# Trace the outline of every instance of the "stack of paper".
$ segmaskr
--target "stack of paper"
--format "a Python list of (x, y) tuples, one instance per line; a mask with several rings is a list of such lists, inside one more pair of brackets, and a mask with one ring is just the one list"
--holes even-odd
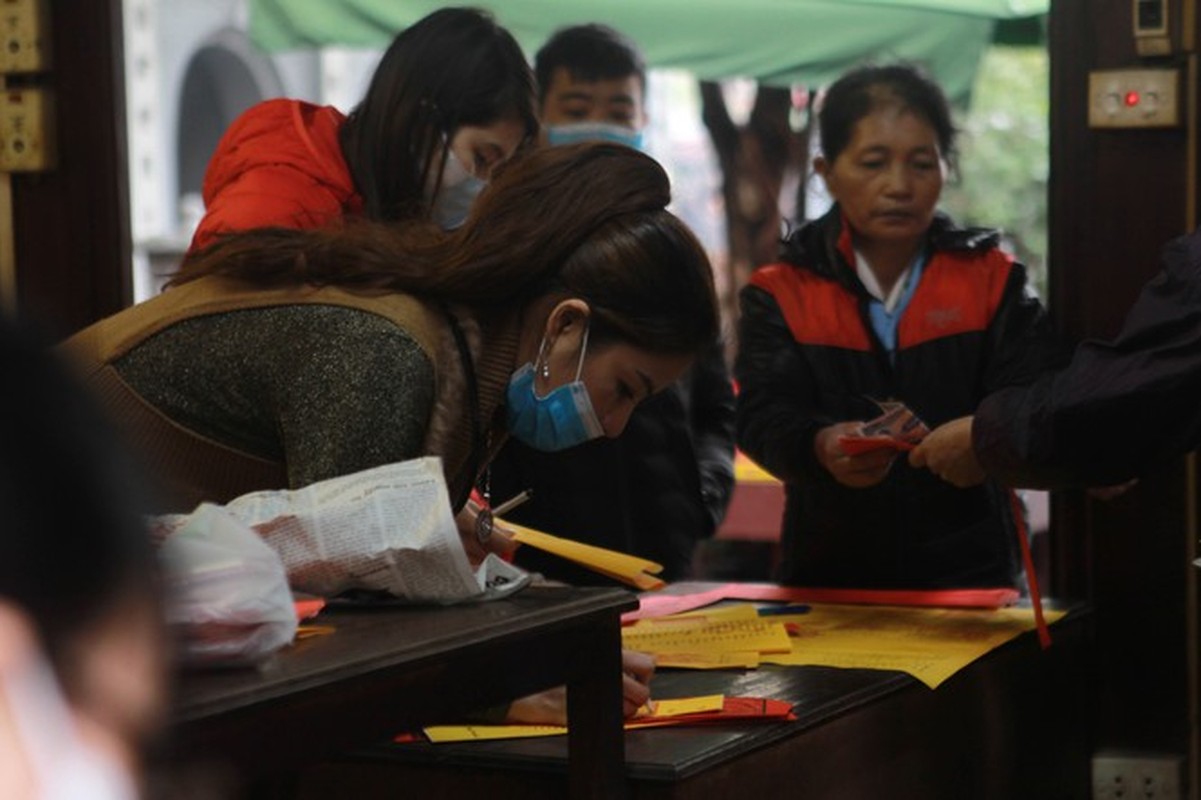
[(712, 669), (735, 667), (754, 668), (769, 654), (788, 654), (792, 648), (786, 626), (781, 621), (761, 619), (753, 605), (742, 604), (716, 609), (640, 621), (622, 629), (623, 648), (654, 654), (658, 666)]
[[(792, 638), (793, 648), (790, 653), (764, 656), (764, 663), (784, 665), (810, 665), (897, 670), (907, 672), (933, 689), (958, 671), (996, 647), (1035, 627), (1033, 612), (1030, 608), (1006, 608), (993, 610), (917, 608), (853, 605), (815, 604), (810, 613), (792, 620), (800, 629), (800, 636)], [(1056, 622), (1066, 612), (1047, 610), (1047, 621)]]
[[(662, 616), (628, 618), (632, 623), (623, 628), (623, 646), (656, 654), (658, 666), (691, 668), (754, 667), (762, 664), (903, 670), (933, 689), (984, 654), (1037, 625), (1031, 608), (945, 608), (814, 602), (810, 605), (758, 608), (750, 604), (724, 605)], [(649, 600), (665, 602), (641, 610), (653, 614), (688, 606), (693, 602), (712, 602), (733, 596), (754, 596), (775, 599), (812, 599), (814, 590), (744, 586), (739, 590), (730, 585), (690, 597), (655, 596)], [(1048, 610), (1045, 617), (1051, 622), (1061, 619), (1065, 612)], [(753, 646), (764, 647), (756, 653), (750, 652)]]

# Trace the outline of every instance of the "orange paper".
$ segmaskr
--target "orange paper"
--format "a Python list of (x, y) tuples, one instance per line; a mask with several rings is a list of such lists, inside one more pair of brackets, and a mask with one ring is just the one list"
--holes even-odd
[(298, 621), (302, 621), (315, 616), (324, 608), (325, 602), (324, 598), (316, 597), (318, 598), (298, 599), (294, 600), (294, 607)]

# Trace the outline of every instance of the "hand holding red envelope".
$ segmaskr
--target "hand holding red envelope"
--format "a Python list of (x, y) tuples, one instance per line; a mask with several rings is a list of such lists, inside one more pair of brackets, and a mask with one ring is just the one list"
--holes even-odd
[(892, 401), (877, 402), (883, 413), (874, 419), (864, 423), (860, 434), (839, 436), (838, 444), (847, 455), (854, 456), (880, 449), (890, 449), (900, 452), (913, 450), (930, 431), (921, 419), (902, 402)]

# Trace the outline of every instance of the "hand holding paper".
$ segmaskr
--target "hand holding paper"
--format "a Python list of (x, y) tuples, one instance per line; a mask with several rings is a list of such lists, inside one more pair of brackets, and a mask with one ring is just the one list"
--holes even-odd
[(972, 445), (972, 416), (967, 416), (946, 423), (938, 427), (924, 439), (920, 446), (909, 455), (910, 465), (920, 468), (924, 467), (948, 482), (961, 488), (980, 484), (987, 476), (976, 458)]
[(921, 419), (903, 403), (895, 401), (876, 402), (882, 412), (878, 417), (864, 423), (858, 431), (838, 435), (838, 445), (846, 455), (853, 457), (877, 451), (893, 454), (912, 450), (919, 445), (930, 431)]
[[(536, 725), (567, 725), (566, 690), (561, 686), (516, 700), (511, 705), (505, 720), (509, 724)], [(622, 653), (623, 683), (623, 711), (625, 718), (633, 717), (648, 705), (651, 696), (649, 684), (655, 668), (655, 658), (648, 654), (623, 648)]]
[(853, 488), (865, 488), (876, 485), (886, 477), (895, 455), (895, 451), (870, 448), (861, 452), (853, 452), (846, 446), (846, 442), (862, 439), (862, 422), (843, 422), (828, 426), (819, 430), (814, 442), (814, 452), (818, 461), (840, 484)]
[(651, 697), (650, 682), (655, 670), (655, 658), (649, 654), (632, 650), (622, 649), (623, 681), (623, 710), (626, 717), (632, 716), (649, 703)]

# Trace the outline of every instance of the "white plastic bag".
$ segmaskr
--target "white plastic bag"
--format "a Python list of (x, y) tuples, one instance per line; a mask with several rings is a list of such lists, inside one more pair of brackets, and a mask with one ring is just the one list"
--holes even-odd
[(254, 531), (222, 507), (204, 503), (188, 516), (160, 520), (171, 531), (159, 548), (167, 583), (167, 622), (182, 633), (183, 656), (186, 662), (232, 664), (258, 662), (292, 641), (296, 633), (297, 619), (282, 560)]

